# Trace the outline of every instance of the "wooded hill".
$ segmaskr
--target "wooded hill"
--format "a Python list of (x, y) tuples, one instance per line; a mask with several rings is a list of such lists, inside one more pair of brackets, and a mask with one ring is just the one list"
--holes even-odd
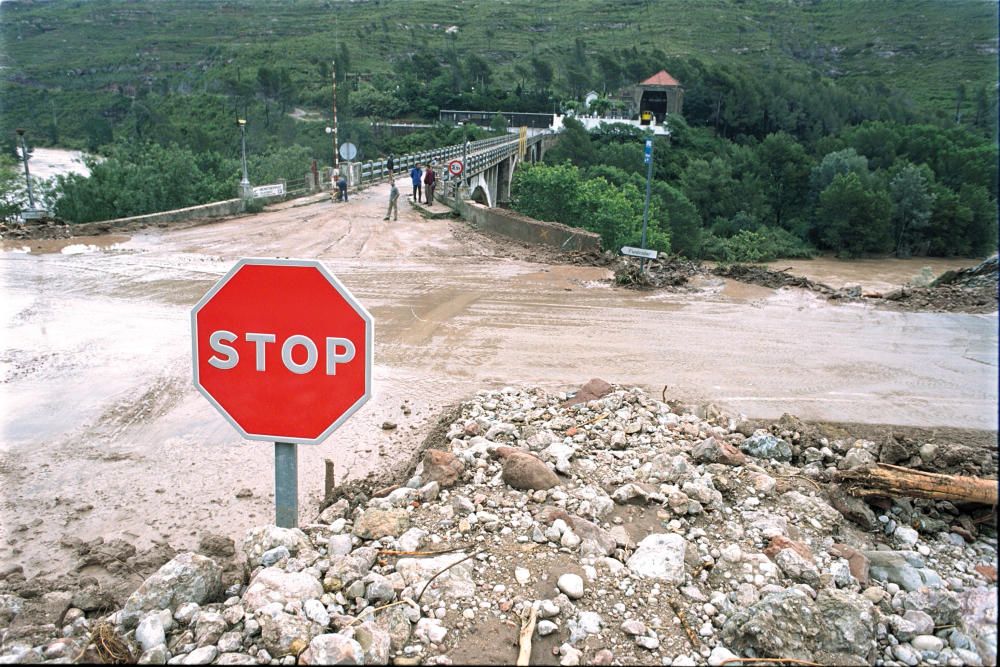
[[(984, 0), (869, 2), (838, 0), (781, 3), (759, 0), (504, 0), (390, 0), (270, 2), (266, 0), (139, 2), (116, 0), (34, 2), (9, 0), (0, 4), (0, 64), (2, 68), (0, 132), (5, 138), (16, 125), (30, 128), (37, 142), (96, 147), (125, 132), (197, 146), (230, 147), (234, 115), (252, 115), (258, 137), (263, 131), (282, 142), (319, 143), (331, 107), (330, 61), (339, 61), (345, 119), (367, 115), (435, 118), (437, 107), (547, 111), (592, 89), (602, 92), (634, 83), (672, 62), (693, 59), (751, 75), (780, 74), (818, 82), (822, 78), (848, 90), (867, 89), (927, 118), (972, 120), (993, 104), (996, 94), (997, 4)], [(283, 115), (296, 106), (315, 113), (315, 123), (293, 123)]]

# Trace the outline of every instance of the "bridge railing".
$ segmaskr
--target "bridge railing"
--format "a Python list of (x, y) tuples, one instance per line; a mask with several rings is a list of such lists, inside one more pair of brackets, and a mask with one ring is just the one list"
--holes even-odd
[[(466, 149), (464, 143), (441, 148), (394, 157), (394, 169), (397, 174), (403, 174), (409, 171), (414, 165), (422, 165), (434, 162), (441, 162), (461, 157)], [(469, 143), (467, 150), (469, 162), (480, 168), (484, 163), (481, 159), (483, 149), (493, 148), (492, 154), (505, 144), (511, 144), (516, 148), (518, 140), (516, 136), (506, 135), (475, 141)], [(369, 183), (387, 178), (389, 174), (385, 160), (381, 160), (361, 163), (361, 183)], [(503, 155), (509, 155), (511, 148), (507, 148)], [(466, 173), (473, 169), (466, 164)]]

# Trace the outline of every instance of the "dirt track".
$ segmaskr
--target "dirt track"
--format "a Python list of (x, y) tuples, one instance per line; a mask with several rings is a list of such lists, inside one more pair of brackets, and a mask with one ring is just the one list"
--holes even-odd
[[(806, 419), (996, 429), (997, 316), (887, 312), (859, 305), (831, 305), (808, 293), (717, 282), (697, 294), (647, 294), (612, 288), (605, 268), (528, 263), (500, 256), (492, 243), (445, 220), (423, 221), (402, 201), (399, 223), (382, 222), (388, 186), (380, 186), (339, 206), (326, 200), (183, 230), (142, 232), (130, 238), (12, 243), (0, 257), (2, 356), (0, 360), (0, 404), (4, 412), (0, 460), (0, 560), (22, 562), (26, 571), (58, 571), (63, 563), (55, 548), (61, 535), (125, 537), (141, 543), (164, 538), (180, 548), (210, 528), (238, 539), (247, 527), (272, 520), (272, 453), (268, 444), (245, 444), (190, 384), (189, 308), (241, 256), (319, 257), (376, 318), (374, 399), (322, 446), (300, 448), (300, 508), (304, 520), (314, 514), (322, 484), (322, 458), (335, 458), (340, 474), (357, 477), (381, 466), (380, 457), (411, 450), (427, 431), (440, 408), (484, 387), (523, 383), (569, 389), (592, 377), (667, 391), (668, 398), (709, 402), (765, 419), (788, 411)], [(395, 431), (378, 428), (387, 419), (400, 424)], [(252, 490), (252, 498), (235, 498), (241, 488)]]

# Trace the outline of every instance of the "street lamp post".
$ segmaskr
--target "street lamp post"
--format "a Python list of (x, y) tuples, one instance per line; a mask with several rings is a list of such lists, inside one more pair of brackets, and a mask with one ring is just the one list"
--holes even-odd
[(246, 124), (246, 119), (238, 119), (238, 124), (240, 128), (241, 136), (241, 152), (242, 174), (242, 179), (240, 185), (241, 197), (245, 199), (249, 199), (251, 195), (251, 188), (248, 175), (246, 156), (245, 128)]
[(28, 162), (29, 158), (24, 138), (25, 130), (17, 127), (16, 132), (19, 138), (21, 146), (21, 154), (24, 167), (28, 198), (29, 198), (29, 206), (31, 210), (35, 210), (35, 205), (31, 183)]

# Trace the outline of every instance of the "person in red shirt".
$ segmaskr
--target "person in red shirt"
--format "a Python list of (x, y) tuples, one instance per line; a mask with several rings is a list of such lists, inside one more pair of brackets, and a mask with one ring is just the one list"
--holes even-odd
[(424, 175), (424, 191), (427, 205), (433, 205), (433, 200), (436, 183), (436, 176), (432, 164), (427, 164)]

